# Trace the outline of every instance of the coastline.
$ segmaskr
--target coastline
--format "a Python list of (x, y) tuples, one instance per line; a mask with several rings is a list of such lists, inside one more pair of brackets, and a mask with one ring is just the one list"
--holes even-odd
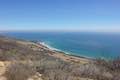
[[(64, 57), (72, 59), (74, 61), (75, 60), (77, 62), (82, 61), (82, 63), (85, 63), (89, 62), (94, 60), (94, 58), (87, 57), (83, 56), (74, 55), (67, 52), (65, 52), (61, 50), (54, 48), (49, 45), (48, 45), (44, 42), (39, 42), (41, 41), (35, 43), (37, 43), (37, 44), (41, 46), (42, 45), (46, 50), (46, 48), (50, 51), (54, 52), (55, 54), (54, 53), (55, 56), (54, 57), (58, 56), (56, 57), (61, 58)], [(53, 56), (53, 55), (54, 54), (50, 55)], [(61, 56), (62, 57), (60, 57), (60, 56)], [(85, 61), (86, 62), (84, 62), (84, 61)]]
[(49, 45), (44, 42), (39, 42), (41, 41), (37, 42), (37, 43), (46, 47), (50, 49), (51, 50), (55, 51), (59, 51), (62, 52), (62, 50), (60, 50)]
[(49, 45), (44, 42), (39, 42), (41, 41), (37, 42), (39, 44), (44, 46), (53, 51), (66, 54), (66, 55), (78, 57), (83, 58), (94, 60), (94, 58), (85, 56), (80, 55), (79, 57), (79, 55), (75, 55), (61, 50), (53, 47)]

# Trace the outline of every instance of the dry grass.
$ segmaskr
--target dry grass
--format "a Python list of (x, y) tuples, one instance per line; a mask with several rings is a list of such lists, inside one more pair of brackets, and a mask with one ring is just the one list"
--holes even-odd
[(28, 64), (18, 63), (13, 63), (15, 64), (11, 64), (7, 69), (5, 73), (5, 77), (6, 76), (8, 80), (26, 80), (31, 76), (35, 74), (35, 71), (33, 67)]

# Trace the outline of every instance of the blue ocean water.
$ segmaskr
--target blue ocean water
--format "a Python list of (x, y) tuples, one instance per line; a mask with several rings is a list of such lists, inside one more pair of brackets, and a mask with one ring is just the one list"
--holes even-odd
[(32, 40), (46, 42), (44, 43), (50, 46), (60, 50), (68, 53), (73, 55), (89, 57), (96, 58), (106, 58), (106, 59), (119, 57), (120, 55), (120, 34), (104, 33), (96, 33), (80, 32), (5, 32), (7, 33), (2, 33), (8, 36), (14, 37), (20, 39)]

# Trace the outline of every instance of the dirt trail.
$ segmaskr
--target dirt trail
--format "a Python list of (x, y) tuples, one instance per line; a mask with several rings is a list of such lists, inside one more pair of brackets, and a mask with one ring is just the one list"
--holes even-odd
[(5, 73), (6, 69), (6, 63), (1, 61), (0, 62), (0, 80), (6, 80), (6, 78), (2, 75)]

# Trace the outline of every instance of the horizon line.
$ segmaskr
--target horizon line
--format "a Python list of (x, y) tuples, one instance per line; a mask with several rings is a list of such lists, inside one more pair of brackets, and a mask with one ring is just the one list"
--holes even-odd
[(120, 30), (114, 31), (116, 30), (111, 31), (110, 29), (110, 31), (104, 30), (105, 31), (101, 30), (97, 31), (99, 30), (0, 30), (0, 32), (91, 32), (95, 33), (93, 32), (104, 33), (120, 33)]

